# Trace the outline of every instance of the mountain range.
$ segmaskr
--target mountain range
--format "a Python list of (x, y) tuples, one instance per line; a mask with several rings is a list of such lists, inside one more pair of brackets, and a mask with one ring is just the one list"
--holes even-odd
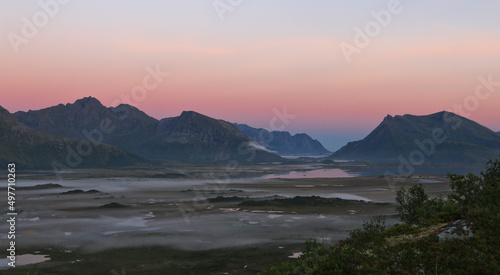
[[(159, 120), (149, 116), (134, 106), (123, 104), (116, 107), (105, 107), (94, 97), (86, 97), (71, 103), (59, 105), (39, 110), (11, 114), (0, 106), (0, 165), (12, 160), (30, 168), (51, 168), (55, 162), (68, 167), (102, 167), (132, 165), (154, 161), (175, 161), (201, 163), (222, 162), (232, 160), (247, 162), (283, 162), (283, 158), (277, 155), (325, 154), (329, 152), (316, 140), (305, 134), (292, 135), (287, 132), (266, 130), (216, 119), (191, 111), (184, 111), (179, 116)], [(424, 116), (404, 115), (388, 116), (363, 140), (350, 142), (328, 158), (335, 159), (387, 162), (409, 161), (420, 162), (423, 158), (428, 163), (442, 163), (467, 165), (484, 164), (488, 159), (500, 158), (500, 132), (495, 132), (469, 119), (447, 112), (441, 112)]]
[(275, 152), (280, 155), (312, 155), (316, 154), (320, 155), (331, 154), (331, 152), (324, 148), (322, 144), (318, 141), (313, 139), (308, 135), (304, 133), (297, 134), (292, 136), (289, 132), (283, 131), (273, 131), (271, 132), (265, 129), (251, 127), (245, 124), (235, 124), (242, 133), (256, 143), (273, 152)]
[(348, 143), (329, 157), (333, 159), (348, 159), (393, 162), (401, 161), (403, 159), (419, 163), (423, 157), (427, 163), (470, 164), (483, 164), (490, 159), (500, 158), (500, 135), (485, 127), (473, 121), (449, 112), (440, 112), (434, 114), (422, 116), (406, 115), (393, 117), (389, 115), (367, 136), (362, 140)]
[(61, 169), (78, 167), (82, 168), (89, 167), (111, 167), (133, 165), (140, 163), (142, 159), (114, 146), (103, 144), (97, 144), (74, 139), (61, 137), (32, 129), (18, 122), (7, 110), (0, 106), (0, 165), (4, 166), (8, 163), (13, 162), (24, 168)]
[(17, 112), (13, 115), (18, 121), (36, 130), (64, 137), (109, 144), (116, 146), (146, 159), (179, 161), (184, 162), (214, 162), (232, 160), (255, 162), (267, 162), (284, 161), (281, 157), (262, 149), (241, 133), (236, 126), (226, 121), (214, 119), (192, 111), (185, 111), (179, 117), (167, 118), (158, 120), (149, 116), (135, 107), (124, 104), (114, 107), (105, 107), (96, 99), (91, 96), (78, 100), (71, 104), (59, 105), (35, 111)]

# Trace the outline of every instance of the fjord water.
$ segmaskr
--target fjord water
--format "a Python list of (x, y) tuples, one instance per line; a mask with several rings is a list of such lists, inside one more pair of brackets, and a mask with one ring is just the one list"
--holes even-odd
[(361, 175), (355, 172), (351, 172), (339, 169), (316, 169), (318, 170), (296, 171), (286, 172), (261, 176), (266, 179), (281, 178), (286, 178), (290, 179), (299, 178), (335, 178), (356, 177)]

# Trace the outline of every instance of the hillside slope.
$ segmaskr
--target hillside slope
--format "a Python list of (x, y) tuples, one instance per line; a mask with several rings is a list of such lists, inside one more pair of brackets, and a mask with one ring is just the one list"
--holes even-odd
[(52, 168), (55, 163), (59, 163), (58, 170), (62, 167), (74, 168), (95, 167), (112, 167), (133, 165), (144, 160), (113, 146), (105, 144), (83, 143), (78, 140), (60, 137), (55, 135), (34, 130), (20, 123), (5, 109), (0, 106), (0, 160), (1, 166), (9, 162), (13, 162), (24, 168)]
[(31, 128), (65, 137), (106, 143), (119, 147), (129, 152), (148, 159), (181, 161), (186, 162), (217, 162), (231, 160), (242, 160), (255, 162), (283, 161), (279, 156), (253, 146), (251, 141), (239, 131), (237, 127), (228, 122), (211, 118), (194, 112), (183, 112), (179, 117), (167, 118), (160, 120), (151, 117), (133, 106), (123, 104), (116, 107), (107, 108), (96, 99), (92, 97), (87, 97), (65, 105), (61, 104), (36, 111), (18, 112), (14, 114), (17, 119)]
[(387, 116), (377, 128), (361, 141), (350, 142), (332, 155), (332, 159), (349, 159), (396, 162), (399, 156), (408, 159), (413, 152), (413, 157), (423, 154), (429, 163), (466, 163), (471, 164), (484, 163), (489, 159), (499, 158), (500, 152), (500, 136), (489, 129), (469, 119), (447, 112), (440, 112), (434, 114), (423, 116), (406, 115), (402, 116)]

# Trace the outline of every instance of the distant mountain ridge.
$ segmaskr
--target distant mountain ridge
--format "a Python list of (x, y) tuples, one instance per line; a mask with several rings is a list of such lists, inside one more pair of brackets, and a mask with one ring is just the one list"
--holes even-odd
[(145, 160), (124, 151), (114, 146), (103, 144), (97, 144), (87, 143), (83, 145), (80, 140), (70, 139), (39, 131), (30, 128), (18, 122), (7, 110), (0, 106), (0, 163), (3, 167), (7, 163), (12, 162), (19, 166), (26, 168), (36, 168), (47, 169), (54, 168), (59, 170), (69, 168), (110, 167), (134, 165)]
[(179, 117), (167, 118), (158, 120), (149, 116), (135, 107), (124, 104), (114, 107), (105, 107), (96, 99), (92, 97), (87, 97), (65, 105), (61, 104), (51, 107), (35, 111), (17, 112), (14, 115), (19, 121), (34, 129), (66, 137), (84, 140), (89, 140), (114, 145), (137, 155), (148, 159), (181, 161), (186, 162), (206, 162), (234, 160), (241, 160), (255, 162), (266, 162), (283, 161), (281, 157), (264, 150), (259, 149), (231, 123), (211, 118), (191, 111), (183, 112)]
[(329, 157), (335, 159), (349, 159), (394, 162), (401, 156), (407, 159), (423, 155), (428, 163), (483, 164), (489, 159), (500, 158), (500, 136), (491, 130), (473, 121), (449, 112), (440, 112), (434, 114), (423, 116), (406, 115), (393, 117), (389, 115), (367, 136), (362, 140), (348, 143)]
[(324, 146), (318, 141), (303, 133), (294, 135), (292, 136), (289, 132), (283, 131), (273, 131), (271, 132), (265, 129), (251, 127), (245, 124), (240, 124), (234, 123), (242, 133), (256, 143), (271, 151), (275, 152), (280, 155), (302, 155), (325, 154), (330, 154), (331, 152), (324, 148)]

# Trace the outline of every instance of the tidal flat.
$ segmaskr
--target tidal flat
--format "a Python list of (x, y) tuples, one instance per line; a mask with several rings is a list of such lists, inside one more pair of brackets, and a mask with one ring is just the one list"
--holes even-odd
[[(36, 268), (43, 274), (234, 274), (255, 274), (272, 264), (282, 262), (299, 251), (306, 240), (312, 238), (325, 243), (333, 243), (347, 237), (350, 230), (357, 228), (374, 215), (384, 215), (389, 225), (398, 223), (394, 204), (395, 190), (421, 182), (431, 196), (445, 195), (450, 191), (448, 179), (442, 176), (418, 176), (387, 179), (379, 176), (363, 176), (354, 173), (348, 177), (321, 178), (265, 176), (285, 173), (289, 171), (309, 171), (331, 168), (318, 165), (242, 166), (238, 174), (228, 173), (226, 167), (194, 165), (181, 171), (175, 169), (127, 170), (77, 170), (73, 173), (65, 173), (60, 179), (49, 174), (26, 174), (18, 179), (16, 197), (17, 215), (16, 249), (17, 255), (42, 255), (38, 264), (19, 265), (14, 269), (0, 269), (0, 274), (24, 274)], [(1, 223), (0, 232), (8, 232), (7, 223)], [(7, 243), (6, 234), (0, 237), (2, 244)], [(6, 196), (6, 190), (1, 190), (0, 196)], [(6, 218), (6, 211), (1, 214)]]

